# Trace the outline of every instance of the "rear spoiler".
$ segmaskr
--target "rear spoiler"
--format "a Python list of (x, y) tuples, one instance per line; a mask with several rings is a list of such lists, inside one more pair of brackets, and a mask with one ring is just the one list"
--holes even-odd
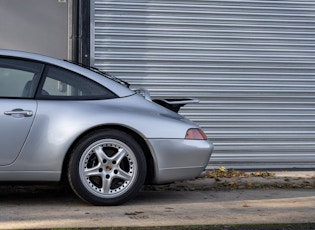
[(143, 96), (146, 100), (152, 101), (160, 105), (177, 113), (181, 107), (182, 107), (187, 104), (192, 104), (201, 102), (199, 100), (199, 99), (192, 98), (188, 98), (176, 99), (177, 98), (171, 99), (152, 99), (149, 91), (145, 89), (138, 89), (134, 91), (136, 92), (136, 93)]
[(181, 107), (185, 106), (187, 104), (193, 104), (201, 102), (198, 100), (200, 99), (190, 98), (184, 98), (182, 99), (153, 99), (152, 101), (160, 105), (177, 113)]

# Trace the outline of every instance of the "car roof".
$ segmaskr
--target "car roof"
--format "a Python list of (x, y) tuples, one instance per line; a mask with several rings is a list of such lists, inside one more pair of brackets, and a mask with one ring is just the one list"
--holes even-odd
[(0, 49), (0, 57), (6, 57), (22, 59), (33, 61), (40, 62), (47, 64), (55, 65), (69, 70), (85, 76), (103, 85), (111, 90), (120, 97), (130, 96), (135, 92), (122, 85), (93, 71), (89, 69), (76, 64), (72, 63), (68, 61), (55, 58), (39, 54), (22, 51), (12, 50)]

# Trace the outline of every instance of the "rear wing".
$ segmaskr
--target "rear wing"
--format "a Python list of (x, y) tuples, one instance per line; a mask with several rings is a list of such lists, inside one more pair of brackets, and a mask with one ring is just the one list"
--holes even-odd
[(187, 104), (192, 104), (199, 103), (200, 101), (199, 99), (193, 98), (183, 98), (179, 99), (173, 98), (175, 99), (153, 99), (152, 101), (160, 105), (177, 113), (181, 107), (185, 106)]
[(145, 89), (138, 89), (134, 91), (136, 92), (136, 93), (143, 96), (146, 100), (152, 101), (160, 105), (177, 113), (178, 113), (179, 109), (187, 104), (193, 104), (201, 102), (198, 100), (200, 99), (192, 98), (182, 98), (176, 99), (178, 98), (168, 99), (152, 99), (149, 91)]

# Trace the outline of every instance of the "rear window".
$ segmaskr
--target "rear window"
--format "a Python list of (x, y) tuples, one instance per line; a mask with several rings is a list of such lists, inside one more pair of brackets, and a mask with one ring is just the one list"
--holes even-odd
[(58, 67), (52, 66), (48, 66), (45, 72), (41, 90), (39, 90), (38, 97), (45, 99), (67, 99), (72, 100), (95, 99), (108, 99), (118, 97), (105, 87), (81, 75)]

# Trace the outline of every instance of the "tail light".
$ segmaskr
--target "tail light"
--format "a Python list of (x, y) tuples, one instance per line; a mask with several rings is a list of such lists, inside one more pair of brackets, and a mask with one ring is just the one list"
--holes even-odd
[(197, 128), (190, 128), (192, 129), (188, 129), (186, 133), (185, 139), (194, 140), (207, 140), (207, 136), (205, 134), (201, 129)]

